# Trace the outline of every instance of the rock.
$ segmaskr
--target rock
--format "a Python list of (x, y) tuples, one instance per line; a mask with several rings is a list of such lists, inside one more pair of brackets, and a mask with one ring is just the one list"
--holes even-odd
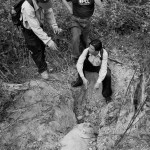
[(91, 138), (95, 138), (94, 134), (94, 130), (93, 129), (90, 125), (89, 123), (81, 123), (83, 124), (79, 124), (72, 129), (67, 135), (62, 138), (60, 142), (62, 146), (61, 149), (62, 150), (88, 150), (88, 146)]
[(73, 105), (74, 101), (71, 93), (68, 89), (68, 85), (57, 81), (49, 81), (35, 80), (28, 82), (30, 86), (25, 90), (27, 91), (23, 92), (18, 96), (13, 106), (8, 109), (7, 111), (9, 115), (8, 119), (9, 123), (5, 122), (3, 126), (7, 127), (1, 132), (0, 139), (3, 137), (5, 139), (0, 144), (1, 145), (7, 145), (7, 149), (9, 147), (16, 150), (39, 149), (44, 150), (55, 149), (58, 145), (58, 141), (69, 131), (76, 125), (76, 120), (75, 116), (73, 112)]
[[(97, 143), (98, 150), (120, 149), (121, 150), (127, 149), (138, 150), (142, 149), (144, 150), (148, 150), (148, 146), (146, 144), (142, 144), (145, 142), (139, 142), (140, 140), (138, 139), (139, 135), (137, 134), (139, 129), (136, 124), (140, 117), (141, 119), (143, 114), (139, 114), (135, 121), (123, 137), (124, 138), (121, 138), (121, 134), (122, 136), (126, 130), (127, 129), (134, 114), (132, 103), (129, 100), (124, 98), (125, 93), (126, 94), (129, 83), (133, 76), (134, 71), (132, 69), (128, 69), (124, 67), (118, 66), (111, 66), (114, 68), (112, 69), (115, 79), (116, 77), (114, 87), (115, 91), (114, 95), (116, 99), (101, 109), (100, 117), (101, 119), (101, 124), (104, 126), (99, 130), (99, 134), (97, 140), (98, 145)], [(107, 120), (111, 120), (115, 119), (115, 122), (112, 123)], [(121, 98), (118, 97), (122, 96), (121, 97)], [(116, 145), (117, 142), (117, 147)]]
[(84, 117), (82, 116), (78, 116), (77, 119), (80, 120)]
[[(98, 150), (106, 150), (114, 146), (114, 145), (116, 141), (120, 136), (119, 135), (123, 133), (127, 127), (131, 119), (133, 114), (128, 113), (126, 112), (130, 112), (132, 109), (132, 107), (128, 107), (128, 109), (126, 109), (122, 108), (121, 113), (120, 110), (121, 104), (122, 98), (119, 98), (119, 96), (118, 96), (118, 100), (121, 100), (121, 101), (113, 101), (107, 105), (102, 108), (100, 114), (99, 118), (101, 119), (101, 124), (100, 122), (101, 128), (99, 131), (99, 133), (97, 141), (98, 145), (97, 144)], [(127, 71), (125, 67), (123, 67), (111, 64), (110, 68), (113, 68), (111, 69), (112, 71), (113, 77), (115, 77), (115, 83), (113, 86), (114, 91), (113, 95), (117, 98), (117, 92), (118, 94), (123, 96), (126, 91), (126, 88), (129, 83), (131, 79), (133, 74), (133, 70), (129, 69)], [(122, 114), (120, 117), (119, 113)], [(125, 119), (124, 121), (121, 119)], [(113, 122), (114, 120), (114, 124)]]

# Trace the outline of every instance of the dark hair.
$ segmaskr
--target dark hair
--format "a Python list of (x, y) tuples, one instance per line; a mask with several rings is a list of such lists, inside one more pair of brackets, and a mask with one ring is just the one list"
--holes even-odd
[(102, 42), (98, 39), (94, 39), (96, 40), (93, 40), (88, 44), (91, 45), (95, 48), (95, 51), (101, 51), (102, 49)]

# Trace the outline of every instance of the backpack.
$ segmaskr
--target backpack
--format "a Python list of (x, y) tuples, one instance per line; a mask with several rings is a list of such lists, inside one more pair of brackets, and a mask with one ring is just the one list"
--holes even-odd
[(104, 49), (102, 47), (102, 50), (100, 52), (101, 57), (100, 58), (101, 62), (103, 59), (103, 53)]
[[(22, 25), (22, 21), (20, 21), (21, 10), (22, 4), (26, 1), (24, 0), (20, 0), (17, 2), (16, 3), (12, 8), (11, 11), (11, 16), (13, 24), (17, 26), (18, 27)], [(33, 7), (33, 3), (32, 0), (27, 0), (32, 7)]]

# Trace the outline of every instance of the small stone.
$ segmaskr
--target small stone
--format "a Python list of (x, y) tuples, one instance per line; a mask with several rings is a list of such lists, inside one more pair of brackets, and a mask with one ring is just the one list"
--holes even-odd
[(78, 116), (77, 119), (80, 120), (84, 117), (82, 116)]
[(95, 147), (94, 146), (92, 150), (96, 150), (98, 148)]
[(86, 109), (85, 115), (86, 117), (89, 116), (89, 113)]

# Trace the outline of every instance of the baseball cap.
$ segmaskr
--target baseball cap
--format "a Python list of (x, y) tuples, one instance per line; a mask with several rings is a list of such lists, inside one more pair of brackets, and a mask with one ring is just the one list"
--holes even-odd
[(38, 5), (42, 8), (44, 9), (48, 9), (52, 7), (52, 3), (51, 0), (39, 0), (39, 1)]

